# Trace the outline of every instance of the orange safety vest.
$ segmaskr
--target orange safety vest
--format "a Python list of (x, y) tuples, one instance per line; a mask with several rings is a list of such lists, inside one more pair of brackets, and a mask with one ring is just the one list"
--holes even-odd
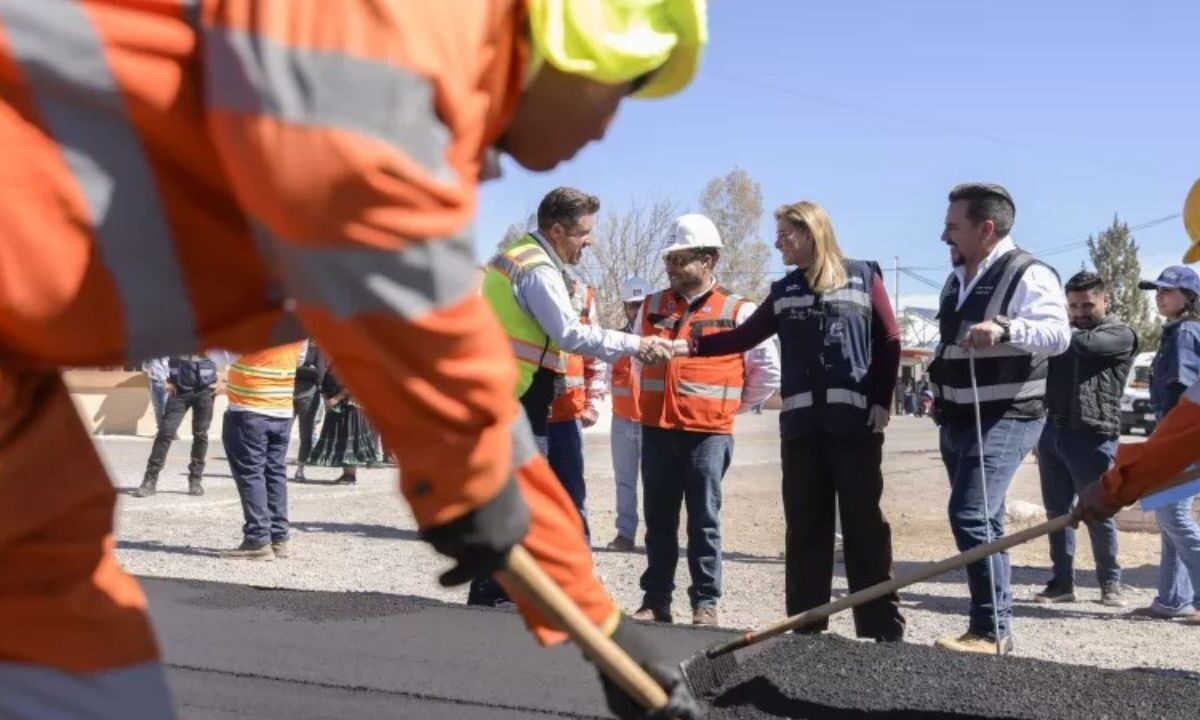
[(640, 422), (641, 418), (638, 400), (638, 379), (632, 371), (632, 359), (628, 357), (623, 357), (612, 365), (610, 387), (613, 415), (632, 422)]
[[(557, 395), (552, 403), (549, 418), (549, 422), (561, 422), (579, 419), (584, 413), (587, 403), (587, 378), (585, 372), (585, 361), (582, 356), (568, 353), (566, 367), (564, 389)], [(576, 281), (572, 294), (572, 303), (580, 307), (580, 319), (583, 324), (591, 325), (591, 317), (594, 307), (594, 289)]]
[(243, 355), (229, 367), (226, 386), (230, 409), (243, 410), (278, 417), (291, 417), (293, 413), (293, 396), (297, 365), (304, 342), (299, 342)]
[[(701, 358), (677, 358), (665, 363), (642, 367), (639, 405), (642, 425), (667, 429), (728, 434), (732, 433), (735, 414), (740, 406), (745, 372), (744, 355), (739, 354), (721, 357)], [(696, 337), (723, 332), (736, 326), (736, 316), (745, 300), (719, 287), (715, 288), (690, 304), (674, 290), (664, 290), (649, 296), (644, 303), (642, 335), (672, 339)]]

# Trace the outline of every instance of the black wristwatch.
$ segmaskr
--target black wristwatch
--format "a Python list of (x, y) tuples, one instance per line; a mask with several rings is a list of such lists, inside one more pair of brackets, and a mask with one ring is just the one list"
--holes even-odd
[(1003, 332), (999, 340), (1002, 343), (1011, 341), (1011, 319), (1003, 315), (998, 315), (993, 318), (993, 322), (1002, 328)]

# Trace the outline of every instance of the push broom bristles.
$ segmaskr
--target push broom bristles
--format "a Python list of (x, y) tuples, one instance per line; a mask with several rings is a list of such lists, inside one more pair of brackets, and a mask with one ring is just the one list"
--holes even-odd
[(710, 696), (723, 686), (727, 679), (735, 673), (738, 668), (738, 663), (735, 656), (731, 651), (710, 656), (708, 652), (702, 652), (684, 660), (680, 665), (681, 673), (692, 692), (696, 697)]

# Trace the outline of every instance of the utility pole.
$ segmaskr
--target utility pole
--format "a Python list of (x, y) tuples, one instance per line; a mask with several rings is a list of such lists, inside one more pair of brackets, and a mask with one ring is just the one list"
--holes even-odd
[(894, 289), (896, 309), (896, 314), (899, 315), (901, 310), (900, 295), (900, 268), (898, 256), (894, 256), (895, 265), (894, 268)]

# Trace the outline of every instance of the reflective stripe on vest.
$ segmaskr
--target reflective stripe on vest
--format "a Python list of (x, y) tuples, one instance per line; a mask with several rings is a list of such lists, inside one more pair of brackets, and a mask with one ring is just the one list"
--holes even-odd
[[(566, 359), (565, 381), (561, 391), (554, 399), (551, 406), (549, 418), (549, 422), (563, 422), (581, 418), (587, 407), (586, 379), (585, 374), (585, 360), (581, 355), (569, 354)], [(580, 322), (590, 326), (594, 305), (594, 292), (592, 288), (581, 283), (576, 283), (572, 295), (572, 302), (580, 306)]]
[(539, 367), (561, 374), (567, 371), (567, 356), (551, 340), (535, 319), (520, 306), (516, 299), (514, 285), (526, 273), (543, 266), (560, 267), (532, 235), (525, 236), (493, 257), (489, 262), (483, 278), (481, 293), (504, 328), (517, 361), (519, 376), (515, 392), (518, 398), (528, 390)]
[(0, 26), (37, 107), (45, 131), (57, 144), (82, 196), (100, 261), (111, 277), (121, 304), (126, 361), (131, 364), (166, 353), (193, 351), (200, 345), (187, 288), (152, 167), (126, 109), (125, 101), (107, 61), (102, 41), (85, 6), (78, 3), (40, 0), (3, 0), (0, 4)]
[(227, 379), (227, 391), (230, 407), (284, 417), (291, 415), (296, 369), (303, 343), (288, 345), (243, 355), (229, 367)]
[(872, 359), (872, 329), (874, 317), (870, 291), (879, 272), (873, 263), (845, 259), (846, 280), (843, 285), (824, 293), (815, 293), (802, 270), (794, 271), (772, 285), (771, 300), (775, 309), (782, 355), (782, 402), (780, 425), (782, 437), (789, 439), (820, 432), (841, 435), (869, 432), (867, 412), (869, 402), (866, 378)]
[[(644, 366), (641, 373), (638, 403), (642, 424), (654, 427), (700, 432), (732, 433), (734, 417), (740, 406), (745, 374), (744, 355), (738, 354), (724, 357), (706, 358), (676, 358), (660, 365)], [(641, 335), (675, 339), (719, 333), (736, 325), (735, 318), (744, 300), (719, 288), (714, 289), (691, 304), (670, 290), (653, 294), (645, 300)]]
[[(952, 274), (943, 288), (938, 313), (941, 338), (929, 371), (936, 412), (943, 421), (966, 423), (974, 421), (974, 394), (971, 387), (970, 354), (957, 344), (971, 325), (1004, 313), (1023, 275), (1036, 262), (1028, 253), (1014, 248), (1000, 257), (979, 277), (960, 306), (958, 277)], [(974, 350), (976, 378), (982, 417), (1038, 418), (1042, 416), (1049, 359), (1035, 355), (1008, 343)]]

